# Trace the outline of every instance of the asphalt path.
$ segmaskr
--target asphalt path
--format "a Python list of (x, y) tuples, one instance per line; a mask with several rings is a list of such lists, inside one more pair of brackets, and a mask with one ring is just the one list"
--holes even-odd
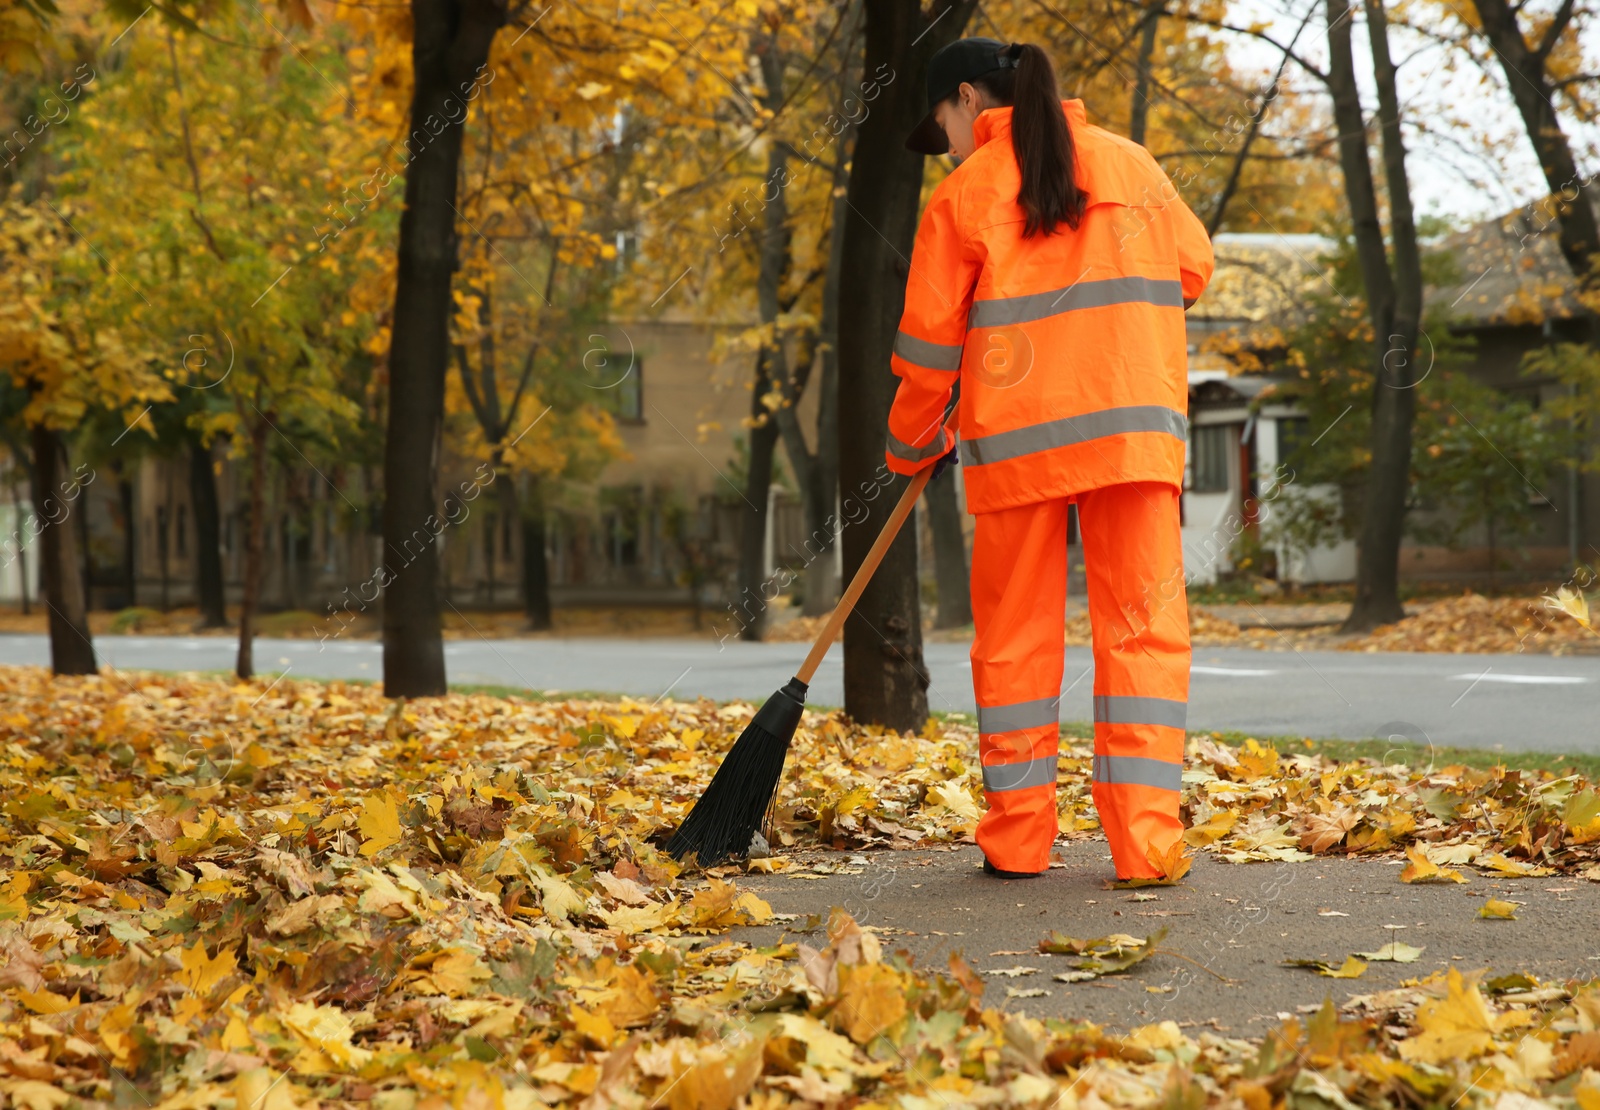
[[(1389, 738), (1446, 746), (1585, 754), (1600, 753), (1600, 656), (1583, 656), (1263, 651), (1204, 647), (1194, 653), (1188, 727), (1323, 738)], [(502, 685), (540, 691), (599, 691), (654, 700), (663, 696), (763, 699), (789, 679), (808, 649), (806, 643), (745, 643), (682, 639), (542, 638), (447, 641), (447, 674), (452, 683)], [(308, 678), (381, 679), (381, 645), (371, 640), (289, 640), (261, 638), (255, 646), (258, 669)], [(118, 669), (227, 671), (232, 667), (234, 646), (226, 637), (102, 636), (95, 643), (102, 661)], [(932, 643), (925, 645), (932, 709), (972, 713), (975, 708), (966, 643)], [(1067, 647), (1060, 714), (1066, 722), (1092, 718), (1093, 672), (1089, 648)], [(842, 705), (842, 651), (833, 648), (811, 687), (812, 705)], [(47, 639), (37, 635), (2, 635), (0, 663), (47, 665)]]
[[(1234, 1037), (1260, 1037), (1292, 1016), (1313, 1012), (1330, 996), (1337, 1004), (1451, 967), (1499, 975), (1520, 973), (1555, 982), (1592, 978), (1600, 966), (1600, 936), (1592, 926), (1600, 907), (1600, 885), (1565, 876), (1511, 879), (1463, 870), (1466, 884), (1403, 884), (1397, 880), (1403, 859), (1317, 857), (1309, 862), (1232, 865), (1202, 852), (1182, 886), (1134, 893), (1105, 889), (1113, 873), (1103, 840), (1057, 844), (1051, 869), (1040, 877), (1012, 882), (983, 876), (979, 849), (795, 853), (791, 872), (740, 875), (738, 883), (793, 919), (771, 926), (734, 930), (735, 939), (771, 945), (784, 936), (821, 948), (827, 937), (809, 918), (825, 922), (836, 905), (879, 934), (885, 952), (905, 950), (919, 968), (943, 972), (951, 953), (960, 953), (986, 980), (985, 1004), (1039, 1016), (1094, 1021), (1119, 1030), (1171, 1019), (1186, 1027), (1209, 1026)], [(1053, 978), (1072, 966), (1066, 956), (1039, 954), (1038, 944), (1053, 929), (1083, 940), (1122, 932), (1145, 938), (1164, 926), (1169, 930), (1154, 955), (1127, 973), (1067, 984)], [(1372, 961), (1357, 980), (1337, 980), (1283, 964), (1290, 959), (1320, 960), (1338, 966), (1355, 953), (1380, 952), (1393, 941), (1423, 950), (1414, 962)], [(1489, 897), (1518, 903), (1516, 920), (1483, 920), (1477, 913)], [(819, 861), (831, 872), (821, 875), (803, 869)]]

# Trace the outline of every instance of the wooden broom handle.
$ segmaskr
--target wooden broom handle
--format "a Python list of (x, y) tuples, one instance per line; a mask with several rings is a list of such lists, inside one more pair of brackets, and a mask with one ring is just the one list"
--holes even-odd
[(929, 481), (935, 466), (928, 466), (917, 472), (895, 507), (877, 539), (860, 566), (816, 640), (796, 675), (801, 682), (808, 685), (846, 620)]

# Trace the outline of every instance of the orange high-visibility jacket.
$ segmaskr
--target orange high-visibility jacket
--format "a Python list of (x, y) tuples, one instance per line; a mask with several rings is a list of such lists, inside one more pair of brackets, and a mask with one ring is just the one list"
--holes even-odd
[(979, 513), (1052, 499), (1123, 482), (1160, 481), (1181, 488), (1187, 423), (1187, 367), (1184, 301), (1201, 295), (1213, 271), (1213, 253), (1205, 230), (1145, 148), (1087, 122), (1081, 99), (1062, 102), (1074, 143), (1078, 183), (1087, 195), (1087, 211), (1076, 231), (1063, 224), (1051, 236), (1023, 239), (1024, 214), (1016, 199), (1021, 177), (1011, 144), (1011, 107), (987, 109), (974, 122), (977, 149), (936, 188), (921, 219), (908, 275), (905, 306), (891, 361), (900, 382), (890, 415), (887, 460), (890, 470), (908, 475), (930, 464), (952, 446), (940, 425), (954, 385), (961, 381), (958, 424), (968, 510)]

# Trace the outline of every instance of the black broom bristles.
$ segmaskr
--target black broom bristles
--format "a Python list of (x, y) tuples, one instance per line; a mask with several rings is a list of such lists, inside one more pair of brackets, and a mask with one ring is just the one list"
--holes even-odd
[(752, 839), (758, 833), (775, 798), (790, 744), (801, 719), (808, 686), (796, 678), (769, 697), (730, 749), (700, 799), (666, 845), (668, 853), (680, 860), (693, 854), (701, 867), (710, 867), (726, 859), (747, 857)]

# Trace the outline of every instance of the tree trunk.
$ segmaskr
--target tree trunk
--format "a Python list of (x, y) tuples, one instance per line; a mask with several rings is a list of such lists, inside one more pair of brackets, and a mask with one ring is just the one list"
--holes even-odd
[(436, 478), (452, 307), (452, 276), (457, 264), (455, 200), (466, 102), (476, 97), (493, 38), (506, 19), (506, 0), (413, 0), (413, 85), (404, 208), (401, 218), (394, 323), (389, 360), (388, 418), (384, 468), (384, 563), (389, 569), (383, 607), (384, 690), (391, 697), (442, 695), (447, 692), (442, 636)]
[(1497, 584), (1497, 558), (1495, 520), (1492, 511), (1486, 517), (1486, 522), (1489, 560), (1489, 582), (1491, 594), (1495, 591)]
[(169, 543), (171, 516), (170, 509), (170, 477), (167, 482), (167, 503), (158, 505), (156, 511), (158, 561), (160, 588), (160, 608), (163, 613), (170, 612), (170, 558)]
[(128, 478), (124, 469), (119, 465), (117, 469), (119, 505), (123, 520), (122, 575), (127, 607), (137, 606), (137, 538), (136, 513), (133, 483)]
[(956, 471), (952, 466), (936, 481), (928, 484), (924, 495), (932, 536), (938, 601), (934, 628), (940, 629), (960, 628), (972, 623), (967, 553), (956, 489)]
[(840, 138), (835, 164), (828, 264), (822, 294), (818, 349), (820, 371), (816, 443), (811, 476), (812, 495), (807, 505), (807, 563), (803, 614), (814, 617), (830, 612), (838, 601), (840, 589), (834, 553), (838, 531), (839, 467), (839, 294), (844, 266), (845, 231), (847, 216), (848, 157), (856, 131), (852, 124)]
[[(791, 458), (809, 459), (796, 423), (789, 414), (767, 407), (766, 398), (777, 385), (788, 391), (787, 354), (784, 334), (777, 327), (781, 286), (789, 268), (791, 235), (787, 217), (787, 149), (782, 143), (769, 144), (767, 172), (763, 182), (763, 217), (757, 281), (758, 315), (763, 326), (774, 329), (758, 354), (752, 397), (745, 507), (741, 520), (739, 575), (740, 639), (753, 642), (763, 638), (768, 622), (769, 586), (766, 579), (766, 535), (769, 517), (769, 497), (775, 450), (783, 423), (789, 424)], [(766, 106), (781, 105), (783, 69), (774, 34), (771, 41), (757, 45), (766, 87)]]
[(1149, 0), (1142, 22), (1140, 43), (1137, 57), (1135, 81), (1130, 116), (1129, 136), (1136, 144), (1145, 145), (1149, 104), (1149, 91), (1151, 84), (1152, 61), (1164, 0)]
[(1600, 281), (1592, 269), (1594, 258), (1600, 254), (1600, 223), (1591, 204), (1584, 202), (1584, 180), (1556, 112), (1547, 70), (1548, 56), (1573, 16), (1573, 3), (1563, 3), (1554, 19), (1545, 25), (1542, 43), (1531, 48), (1522, 35), (1514, 8), (1505, 0), (1473, 0), (1484, 30), (1503, 68), (1510, 89), (1550, 191), (1559, 204), (1559, 246), (1571, 270), (1585, 287)]
[[(904, 150), (904, 140), (925, 114), (924, 73), (930, 54), (962, 33), (972, 9), (971, 0), (935, 4), (925, 18), (917, 0), (867, 0), (864, 80), (879, 82), (880, 94), (859, 130), (848, 192), (844, 255), (851, 260), (841, 277), (839, 293), (839, 415), (841, 510), (849, 525), (842, 532), (845, 579), (860, 566), (908, 479), (890, 476), (884, 461), (888, 414), (897, 382), (890, 370), (890, 354), (903, 306), (907, 264), (915, 237), (923, 167), (922, 156)], [(901, 532), (846, 623), (844, 633), (845, 710), (856, 720), (902, 730), (922, 728), (927, 718), (927, 678), (923, 665), (914, 519)]]
[(74, 523), (77, 532), (76, 541), (77, 552), (75, 558), (81, 574), (81, 586), (84, 603), (85, 615), (93, 602), (91, 571), (90, 540), (88, 528), (88, 508), (86, 502), (82, 512), (77, 513)]
[(1390, 212), (1395, 271), (1391, 273), (1372, 174), (1354, 68), (1347, 0), (1328, 0), (1329, 83), (1338, 130), (1341, 164), (1374, 335), (1374, 386), (1369, 444), (1371, 453), (1360, 528), (1355, 599), (1343, 629), (1354, 633), (1399, 620), (1404, 614), (1398, 591), (1398, 565), (1406, 508), (1415, 402), (1413, 361), (1420, 325), (1422, 286), (1420, 261), (1405, 165), (1393, 65), (1388, 51), (1387, 25), (1379, 0), (1366, 4), (1378, 94), (1383, 161)]
[(542, 489), (537, 476), (529, 476), (528, 503), (520, 519), (522, 546), (522, 577), (524, 606), (529, 629), (539, 631), (552, 629), (553, 621), (548, 562), (545, 512)]
[(193, 509), (196, 552), (196, 588), (201, 619), (199, 628), (226, 627), (225, 589), (221, 556), (220, 514), (212, 452), (197, 436), (190, 441), (190, 496)]
[(248, 494), (248, 515), (244, 572), (242, 589), (236, 674), (242, 681), (253, 677), (253, 642), (255, 618), (260, 595), (264, 546), (267, 418), (259, 417), (250, 424), (251, 470)]
[(521, 516), (518, 492), (512, 475), (501, 472), (497, 467), (493, 484), (499, 507), (498, 519), (491, 515), (491, 537), (488, 546), (490, 591), (489, 601), (492, 608), (494, 600), (493, 571), (495, 535), (506, 535)]
[(42, 592), (48, 612), (52, 670), (57, 675), (96, 674), (96, 659), (87, 623), (85, 598), (76, 531), (67, 521), (81, 495), (81, 488), (65, 474), (66, 451), (58, 433), (42, 425), (32, 428), (33, 471), (32, 476), (34, 510), (40, 529), (40, 565)]
[(746, 483), (740, 519), (737, 610), (740, 640), (761, 641), (767, 628), (769, 598), (765, 596), (765, 547), (771, 479), (779, 427), (760, 398), (771, 389), (771, 379), (766, 370), (771, 349), (764, 347), (757, 354), (757, 368), (752, 397), (752, 418), (765, 421), (749, 430)]

